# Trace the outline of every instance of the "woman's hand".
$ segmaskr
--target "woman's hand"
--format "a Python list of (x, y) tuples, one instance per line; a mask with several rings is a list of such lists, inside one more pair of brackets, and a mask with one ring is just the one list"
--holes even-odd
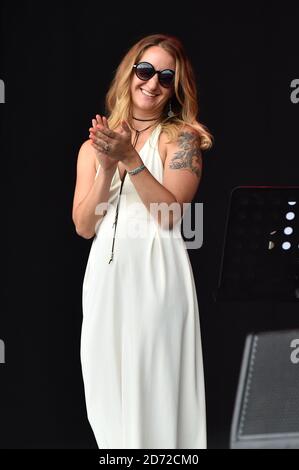
[(103, 115), (101, 123), (101, 118), (97, 116), (97, 121), (96, 130), (93, 131), (94, 136), (93, 137), (94, 144), (96, 145), (100, 152), (105, 154), (107, 158), (117, 163), (119, 161), (126, 160), (131, 154), (134, 149), (131, 142), (131, 130), (126, 121), (123, 121), (119, 127), (114, 131), (109, 128), (107, 120)]
[(97, 141), (98, 137), (97, 136), (97, 125), (100, 124), (103, 128), (109, 129), (106, 117), (100, 118), (102, 117), (96, 114), (96, 119), (92, 119), (92, 123), (93, 127), (89, 128), (90, 133), (89, 136), (92, 141), (92, 145), (96, 151), (96, 155), (100, 165), (105, 170), (116, 169), (117, 165), (117, 160), (110, 158)]

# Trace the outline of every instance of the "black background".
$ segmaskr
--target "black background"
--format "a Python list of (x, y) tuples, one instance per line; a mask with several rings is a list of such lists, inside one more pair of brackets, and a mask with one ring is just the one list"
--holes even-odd
[(1, 127), (1, 209), (2, 305), (0, 319), (0, 337), (6, 344), (6, 365), (0, 365), (0, 448), (97, 448), (86, 415), (79, 352), (81, 324), (81, 287), (91, 241), (80, 238), (75, 232), (71, 216), (78, 150), (88, 135), (88, 129), (95, 114), (104, 112), (104, 98), (115, 70), (126, 51), (143, 36), (159, 32), (177, 35), (184, 44), (195, 69), (199, 94), (200, 120), (209, 127), (215, 139), (214, 148), (204, 154), (203, 178), (195, 201), (204, 203), (203, 247), (189, 252), (198, 292), (206, 379), (208, 430), (208, 447), (213, 448), (228, 448), (231, 418), (245, 334), (253, 328), (288, 327), (298, 323), (296, 309), (289, 305), (217, 304), (214, 300), (219, 274), (229, 196), (233, 188), (240, 185), (298, 185), (298, 129), (299, 106), (290, 101), (290, 82), (298, 76), (298, 9), (268, 9), (261, 4), (257, 7), (208, 7), (199, 1), (163, 12), (157, 4), (104, 5), (99, 2), (57, 3), (25, 2), (19, 5), (5, 1), (1, 4), (0, 78), (5, 81), (6, 103), (0, 105)]

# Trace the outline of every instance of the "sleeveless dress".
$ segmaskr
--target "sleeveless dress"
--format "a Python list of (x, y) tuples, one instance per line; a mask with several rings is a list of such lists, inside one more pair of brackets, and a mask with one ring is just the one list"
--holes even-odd
[[(198, 304), (191, 263), (178, 223), (171, 231), (161, 228), (142, 202), (128, 174), (125, 179), (120, 198), (113, 259), (109, 265), (114, 229), (113, 225), (121, 182), (117, 167), (111, 183), (108, 210), (98, 226), (92, 243), (85, 271), (82, 289), (82, 305), (83, 317), (81, 335), (81, 360), (87, 415), (99, 448), (110, 449), (206, 449), (206, 421), (204, 377)], [(163, 164), (158, 151), (158, 140), (161, 129), (160, 123), (153, 131), (139, 153), (148, 170), (162, 185), (163, 173)]]

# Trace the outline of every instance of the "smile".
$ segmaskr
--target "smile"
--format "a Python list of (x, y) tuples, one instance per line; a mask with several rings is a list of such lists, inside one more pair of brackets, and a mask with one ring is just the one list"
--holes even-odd
[(151, 97), (159, 96), (157, 94), (153, 94), (144, 90), (141, 88), (141, 92), (146, 96)]

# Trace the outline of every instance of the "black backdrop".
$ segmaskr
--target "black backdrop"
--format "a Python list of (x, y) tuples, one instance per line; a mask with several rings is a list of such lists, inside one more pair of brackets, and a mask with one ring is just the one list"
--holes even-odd
[(97, 448), (86, 417), (79, 353), (81, 321), (81, 286), (91, 242), (76, 236), (71, 217), (77, 154), (80, 146), (88, 137), (88, 129), (95, 114), (104, 112), (104, 97), (117, 65), (128, 48), (145, 35), (160, 32), (178, 35), (185, 45), (195, 69), (200, 101), (200, 120), (208, 126), (216, 139), (213, 149), (205, 153), (203, 178), (195, 201), (204, 203), (204, 244), (199, 250), (189, 250), (196, 283), (200, 309), (207, 394), (208, 444), (210, 448), (227, 448), (237, 380), (245, 335), (251, 328), (288, 326), (298, 323), (296, 310), (286, 306), (267, 305), (259, 309), (249, 305), (218, 305), (213, 298), (218, 280), (226, 217), (230, 192), (236, 185), (298, 185), (298, 145), (297, 133), (299, 106), (290, 101), (290, 82), (298, 76), (298, 11), (269, 10), (262, 6), (238, 9), (205, 7), (199, 2), (163, 13), (157, 5), (127, 5), (105, 7), (99, 2), (80, 2), (76, 5), (61, 2), (57, 4), (27, 2), (19, 5), (2, 0), (1, 9), (0, 78), (5, 81), (6, 104), (0, 104), (1, 136), (2, 294), (0, 321), (0, 339), (5, 340), (6, 364), (0, 364), (0, 448)]

